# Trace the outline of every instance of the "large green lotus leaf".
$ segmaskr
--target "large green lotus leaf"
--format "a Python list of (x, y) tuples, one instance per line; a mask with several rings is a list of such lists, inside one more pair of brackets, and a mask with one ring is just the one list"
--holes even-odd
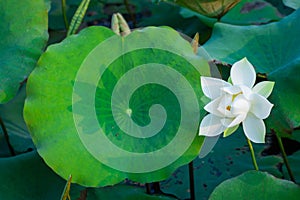
[(133, 180), (141, 182), (151, 182), (165, 179), (178, 167), (188, 163), (196, 157), (202, 144), (203, 138), (198, 136), (198, 128), (203, 105), (200, 100), (203, 96), (199, 79), (200, 75), (209, 75), (209, 67), (207, 61), (194, 54), (190, 44), (171, 28), (161, 28), (151, 27), (135, 31), (125, 37), (116, 36), (110, 29), (102, 27), (91, 27), (84, 30), (79, 34), (69, 37), (60, 44), (50, 46), (38, 62), (38, 67), (33, 71), (28, 80), (27, 91), (28, 98), (25, 103), (24, 113), (25, 119), (39, 153), (50, 167), (60, 175), (65, 178), (72, 174), (74, 182), (89, 186), (101, 186), (115, 184), (127, 177)]
[(20, 83), (24, 81), (35, 66), (48, 37), (47, 28), (48, 23), (47, 12), (49, 5), (43, 0), (35, 0), (37, 1), (25, 0), (21, 1), (15, 0), (1, 0), (0, 3), (0, 31), (1, 29), (0, 36), (1, 39), (0, 44), (0, 103), (4, 103), (12, 99), (19, 89)]
[(211, 195), (209, 199), (211, 200), (232, 199), (254, 199), (267, 200), (272, 199), (277, 200), (286, 199), (295, 200), (299, 199), (300, 193), (300, 187), (292, 182), (276, 178), (273, 176), (265, 172), (255, 171), (248, 171), (239, 176), (225, 181), (217, 187)]
[(11, 200), (21, 199), (24, 200), (41, 200), (39, 199), (48, 200), (59, 199), (64, 187), (65, 181), (54, 173), (43, 161), (39, 156), (36, 151), (31, 152), (12, 157), (6, 158), (0, 158), (0, 176), (1, 180), (0, 191), (0, 199)]
[[(4, 124), (9, 137), (9, 141), (13, 148), (16, 154), (22, 153), (35, 148), (23, 118), (23, 108), (26, 95), (26, 86), (24, 83), (21, 87), (15, 97), (9, 102), (5, 104), (0, 104), (0, 116)], [(10, 156), (10, 154), (7, 150), (1, 151), (0, 149), (0, 157)], [(4, 141), (3, 131), (4, 130), (0, 129), (0, 142)], [(8, 145), (4, 143), (0, 148), (6, 147)]]
[(270, 102), (274, 103), (274, 108), (268, 121), (269, 127), (284, 135), (291, 132), (293, 128), (300, 125), (300, 108), (295, 100), (300, 98), (298, 91), (300, 83), (299, 73), (300, 67), (300, 45), (300, 40), (299, 36), (300, 28), (300, 9), (280, 21), (260, 26), (236, 26), (225, 24), (217, 23), (214, 28), (213, 34), (209, 41), (204, 45), (204, 49), (207, 50), (211, 57), (218, 60), (232, 64), (245, 56), (254, 65), (258, 73), (266, 74), (268, 80), (275, 81), (275, 85), (273, 93), (270, 98)]
[[(269, 74), (269, 79), (275, 81), (276, 86), (274, 90), (274, 94), (271, 97), (271, 101), (273, 101), (275, 105), (275, 111), (271, 117), (271, 126), (275, 126), (281, 133), (291, 133), (293, 127), (298, 127), (300, 124), (300, 109), (298, 105), (294, 99), (300, 99), (300, 93), (298, 92), (300, 84), (300, 74), (299, 69), (300, 71), (300, 53), (299, 57), (295, 60), (275, 70)], [(285, 125), (286, 127), (290, 127), (291, 130), (285, 129), (279, 129), (280, 126), (276, 126), (277, 123), (282, 124), (281, 126)], [(281, 136), (290, 136), (285, 134), (284, 134)]]
[[(193, 163), (195, 189), (196, 199), (207, 199), (216, 187), (221, 183), (226, 180), (239, 175), (246, 171), (254, 169), (251, 158), (251, 154), (241, 126), (235, 133), (230, 136), (225, 138), (221, 137), (210, 153), (204, 158), (196, 158)], [(171, 177), (160, 183), (163, 192), (175, 195), (181, 199), (186, 199), (190, 198), (189, 170), (187, 166), (182, 166), (175, 171)], [(283, 173), (279, 166), (282, 166), (283, 162), (282, 158), (278, 156), (262, 156), (261, 153), (267, 145), (257, 144), (253, 144), (258, 165), (260, 170), (265, 171), (277, 177), (283, 177)], [(298, 164), (295, 161), (294, 164)]]

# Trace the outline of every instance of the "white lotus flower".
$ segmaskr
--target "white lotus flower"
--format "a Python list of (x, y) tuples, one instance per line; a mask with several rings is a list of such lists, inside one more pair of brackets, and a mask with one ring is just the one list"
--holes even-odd
[(267, 81), (261, 82), (254, 86), (256, 75), (255, 71), (251, 63), (245, 58), (235, 63), (234, 63), (231, 69), (230, 76), (232, 84), (219, 79), (208, 77), (201, 77), (201, 82), (203, 93), (212, 100), (203, 108), (210, 113), (204, 117), (200, 125), (199, 135), (201, 135), (213, 137), (219, 135), (223, 132), (225, 137), (233, 133), (238, 127), (240, 123), (242, 123), (244, 132), (248, 139), (256, 143), (264, 143), (266, 130), (263, 120), (269, 116), (273, 105), (266, 98), (272, 93), (274, 82)]

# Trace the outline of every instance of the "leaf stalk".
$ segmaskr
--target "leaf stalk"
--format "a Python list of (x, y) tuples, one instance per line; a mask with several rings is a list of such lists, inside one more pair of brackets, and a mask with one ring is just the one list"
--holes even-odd
[(259, 171), (259, 170), (255, 156), (254, 150), (252, 145), (251, 141), (247, 138), (248, 145), (251, 153), (252, 161), (253, 165), (255, 169), (255, 170)]

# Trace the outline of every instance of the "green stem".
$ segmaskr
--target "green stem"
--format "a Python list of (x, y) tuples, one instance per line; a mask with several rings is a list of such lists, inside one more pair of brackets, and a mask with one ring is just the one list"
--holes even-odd
[(257, 170), (258, 171), (259, 170), (256, 160), (254, 150), (251, 142), (247, 137), (247, 141), (250, 149), (252, 159), (253, 165), (256, 171)]
[(278, 141), (279, 146), (281, 153), (282, 156), (285, 164), (288, 171), (289, 177), (290, 175), (290, 180), (294, 182), (296, 182), (294, 176), (290, 167), (290, 164), (289, 164), (285, 150), (280, 136), (275, 132), (276, 137)]
[(10, 152), (12, 156), (15, 156), (16, 155), (13, 148), (11, 144), (10, 145), (9, 136), (7, 130), (4, 123), (0, 117), (0, 125), (3, 131), (4, 136), (8, 146)]
[(66, 13), (66, 0), (61, 0), (62, 8), (62, 12), (65, 26), (68, 31), (69, 27), (69, 26)]

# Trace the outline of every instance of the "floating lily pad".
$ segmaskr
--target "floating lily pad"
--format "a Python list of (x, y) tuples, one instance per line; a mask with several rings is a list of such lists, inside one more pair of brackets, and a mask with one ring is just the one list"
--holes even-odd
[(110, 29), (102, 27), (91, 27), (84, 30), (79, 34), (69, 37), (59, 44), (50, 46), (40, 59), (37, 67), (28, 78), (27, 93), (28, 97), (25, 104), (24, 114), (26, 122), (38, 151), (50, 167), (60, 175), (66, 179), (72, 174), (74, 182), (88, 186), (103, 186), (117, 183), (126, 178), (141, 182), (151, 182), (165, 179), (178, 167), (188, 163), (198, 155), (203, 139), (198, 136), (198, 127), (204, 104), (201, 100), (203, 96), (200, 83), (200, 75), (209, 75), (209, 67), (207, 61), (194, 54), (191, 45), (186, 41), (173, 29), (151, 27), (135, 31), (125, 37), (116, 36)]
[(16, 156), (7, 158), (0, 158), (0, 175), (2, 184), (0, 186), (0, 199), (11, 200), (21, 199), (24, 200), (36, 200), (41, 199), (48, 200), (59, 199), (60, 196), (64, 187), (65, 181), (53, 172), (43, 161), (39, 156), (36, 151), (31, 152)]
[(286, 199), (295, 200), (299, 199), (300, 193), (300, 187), (292, 182), (285, 180), (279, 179), (265, 172), (255, 171), (248, 171), (239, 176), (225, 181), (217, 187), (211, 195), (209, 199), (211, 200), (226, 199), (254, 199), (267, 200), (272, 199), (277, 200)]
[(4, 103), (12, 99), (19, 89), (21, 83), (25, 80), (36, 64), (37, 60), (41, 54), (48, 38), (47, 27), (48, 23), (47, 12), (49, 5), (43, 0), (38, 0), (34, 1), (28, 0), (21, 1), (13, 0), (0, 0), (0, 19), (1, 17), (0, 26), (0, 36), (1, 40), (0, 45), (0, 103)]
[(268, 120), (267, 120), (269, 127), (285, 136), (293, 131), (292, 129), (300, 125), (300, 108), (295, 100), (300, 98), (300, 94), (297, 92), (300, 84), (299, 72), (300, 70), (300, 45), (300, 40), (299, 36), (300, 28), (300, 9), (280, 21), (260, 26), (236, 26), (219, 23), (215, 25), (212, 37), (204, 46), (212, 58), (232, 64), (243, 57), (247, 57), (250, 62), (254, 65), (258, 73), (266, 74), (268, 80), (275, 81), (275, 86), (270, 98), (270, 101), (274, 104), (274, 108)]

